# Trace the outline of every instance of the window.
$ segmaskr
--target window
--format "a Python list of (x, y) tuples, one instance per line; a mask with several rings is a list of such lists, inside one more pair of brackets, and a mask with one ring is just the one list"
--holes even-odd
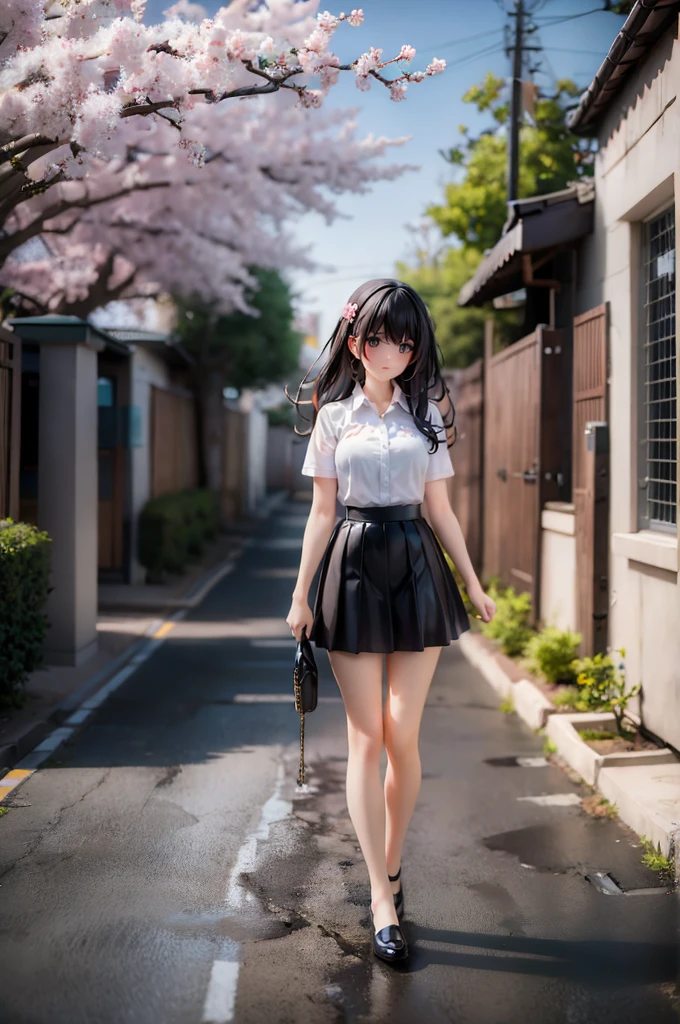
[(675, 312), (675, 221), (674, 208), (670, 208), (644, 225), (643, 271), (643, 331), (641, 357), (641, 423), (640, 450), (641, 526), (656, 529), (675, 529), (677, 520), (677, 391)]

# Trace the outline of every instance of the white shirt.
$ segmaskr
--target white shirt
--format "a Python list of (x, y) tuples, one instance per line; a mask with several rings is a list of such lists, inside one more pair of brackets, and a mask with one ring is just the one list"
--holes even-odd
[(429, 401), (428, 420), (437, 430), (437, 437), (445, 439), (433, 453), (429, 453), (430, 441), (417, 427), (409, 410), (407, 400), (398, 384), (394, 380), (392, 401), (382, 418), (357, 381), (351, 395), (344, 399), (326, 403), (318, 413), (301, 471), (304, 475), (338, 479), (338, 500), (344, 505), (353, 506), (419, 504), (424, 500), (424, 482), (453, 476), (454, 472), (447, 447), (442, 417), (436, 403)]

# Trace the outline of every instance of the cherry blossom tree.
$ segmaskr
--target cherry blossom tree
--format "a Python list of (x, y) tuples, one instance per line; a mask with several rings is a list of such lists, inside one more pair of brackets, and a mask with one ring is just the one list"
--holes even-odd
[(391, 180), (416, 166), (376, 163), (390, 148), (401, 145), (406, 139), (355, 138), (356, 126), (345, 111), (312, 111), (262, 100), (214, 109), (201, 104), (188, 114), (181, 146), (169, 145), (167, 125), (141, 120), (126, 127), (126, 157), (93, 164), (85, 181), (61, 183), (15, 210), (0, 241), (0, 255), (7, 257), (0, 280), (16, 290), (23, 311), (72, 313), (83, 317), (112, 299), (169, 292), (185, 298), (193, 294), (225, 314), (237, 308), (247, 313), (243, 290), (253, 284), (247, 267), (310, 268), (314, 265), (295, 242), (288, 225), (301, 213), (314, 210), (330, 223), (337, 214), (335, 196), (345, 192), (365, 193), (377, 180)]
[[(125, 125), (130, 119), (161, 118), (183, 137), (189, 111), (228, 100), (287, 92), (303, 107), (318, 108), (342, 71), (353, 72), (359, 89), (368, 89), (373, 79), (389, 88), (393, 101), (403, 100), (408, 82), (419, 82), (442, 71), (446, 63), (435, 58), (424, 71), (403, 71), (416, 52), (406, 44), (394, 58), (383, 59), (382, 49), (373, 48), (344, 66), (330, 48), (334, 32), (343, 24), (356, 27), (365, 20), (361, 8), (337, 15), (318, 11), (318, 0), (264, 0), (254, 6), (252, 0), (235, 0), (208, 19), (185, 20), (199, 5), (181, 2), (168, 10), (166, 20), (154, 26), (142, 23), (145, 0), (16, 0), (0, 7), (0, 224), (20, 204), (64, 181), (86, 177), (97, 161), (119, 158), (126, 145)], [(394, 63), (400, 72), (391, 79), (382, 72)], [(309, 87), (316, 78), (319, 88)]]

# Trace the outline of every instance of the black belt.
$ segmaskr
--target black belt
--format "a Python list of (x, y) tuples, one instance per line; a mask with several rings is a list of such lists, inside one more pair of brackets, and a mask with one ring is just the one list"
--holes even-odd
[(412, 520), (422, 517), (421, 504), (404, 505), (371, 506), (361, 507), (345, 506), (345, 519), (363, 521), (382, 522)]

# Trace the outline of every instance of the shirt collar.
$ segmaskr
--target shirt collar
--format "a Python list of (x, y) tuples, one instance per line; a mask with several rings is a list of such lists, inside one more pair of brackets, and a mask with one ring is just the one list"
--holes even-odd
[[(372, 406), (369, 400), (359, 382), (357, 381), (352, 393), (352, 411), (356, 410), (364, 402)], [(392, 403), (398, 402), (406, 411), (410, 413), (407, 399), (395, 379), (393, 382), (393, 392)]]

